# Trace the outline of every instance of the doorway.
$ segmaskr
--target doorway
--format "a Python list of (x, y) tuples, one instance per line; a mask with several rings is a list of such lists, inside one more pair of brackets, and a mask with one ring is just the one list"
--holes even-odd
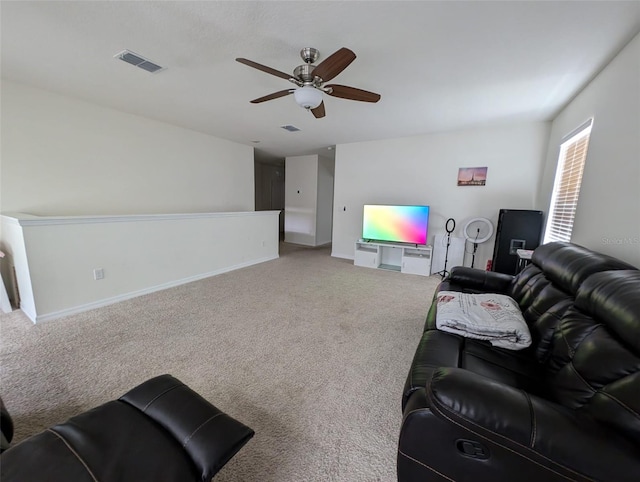
[(259, 161), (254, 161), (255, 199), (255, 210), (276, 210), (280, 211), (279, 222), (279, 234), (280, 240), (284, 240), (284, 219), (285, 197), (285, 178), (284, 159), (267, 162)]

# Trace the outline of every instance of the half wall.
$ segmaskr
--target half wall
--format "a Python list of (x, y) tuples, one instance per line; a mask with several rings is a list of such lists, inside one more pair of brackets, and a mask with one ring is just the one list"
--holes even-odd
[(20, 307), (34, 323), (72, 314), (277, 258), (279, 238), (278, 227), (279, 211), (145, 215), (40, 217), (27, 214), (2, 215), (2, 249), (7, 254), (6, 265), (14, 267), (20, 296)]

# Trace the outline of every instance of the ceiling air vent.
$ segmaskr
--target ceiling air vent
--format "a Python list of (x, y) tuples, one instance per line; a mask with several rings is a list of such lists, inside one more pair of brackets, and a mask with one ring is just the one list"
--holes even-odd
[(300, 129), (292, 125), (284, 125), (280, 127), (290, 132), (293, 132), (300, 131)]
[(135, 53), (128, 50), (123, 50), (123, 51), (115, 55), (115, 57), (126, 62), (142, 69), (151, 73), (154, 73), (166, 69), (158, 65), (140, 55)]

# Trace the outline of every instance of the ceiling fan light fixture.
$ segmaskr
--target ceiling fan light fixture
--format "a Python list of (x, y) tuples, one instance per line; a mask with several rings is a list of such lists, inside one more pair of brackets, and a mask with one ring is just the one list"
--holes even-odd
[(257, 104), (293, 94), (297, 104), (311, 112), (316, 119), (324, 118), (326, 114), (322, 94), (355, 101), (375, 103), (379, 101), (381, 96), (375, 93), (348, 86), (335, 84), (324, 86), (325, 82), (330, 80), (338, 75), (355, 60), (356, 56), (354, 52), (344, 46), (332, 54), (317, 65), (312, 65), (319, 57), (318, 49), (306, 48), (301, 51), (301, 56), (305, 63), (296, 67), (291, 75), (245, 58), (235, 58), (238, 62), (271, 75), (287, 80), (297, 87), (275, 92), (250, 101), (253, 104)]
[(306, 109), (314, 109), (318, 107), (322, 102), (322, 91), (310, 86), (304, 86), (295, 90), (294, 95), (296, 101), (298, 105)]

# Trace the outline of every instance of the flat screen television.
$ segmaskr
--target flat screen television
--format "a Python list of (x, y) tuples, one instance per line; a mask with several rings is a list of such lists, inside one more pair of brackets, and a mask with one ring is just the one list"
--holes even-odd
[(420, 245), (427, 245), (429, 206), (383, 205), (364, 205), (362, 239), (369, 240), (408, 243)]

